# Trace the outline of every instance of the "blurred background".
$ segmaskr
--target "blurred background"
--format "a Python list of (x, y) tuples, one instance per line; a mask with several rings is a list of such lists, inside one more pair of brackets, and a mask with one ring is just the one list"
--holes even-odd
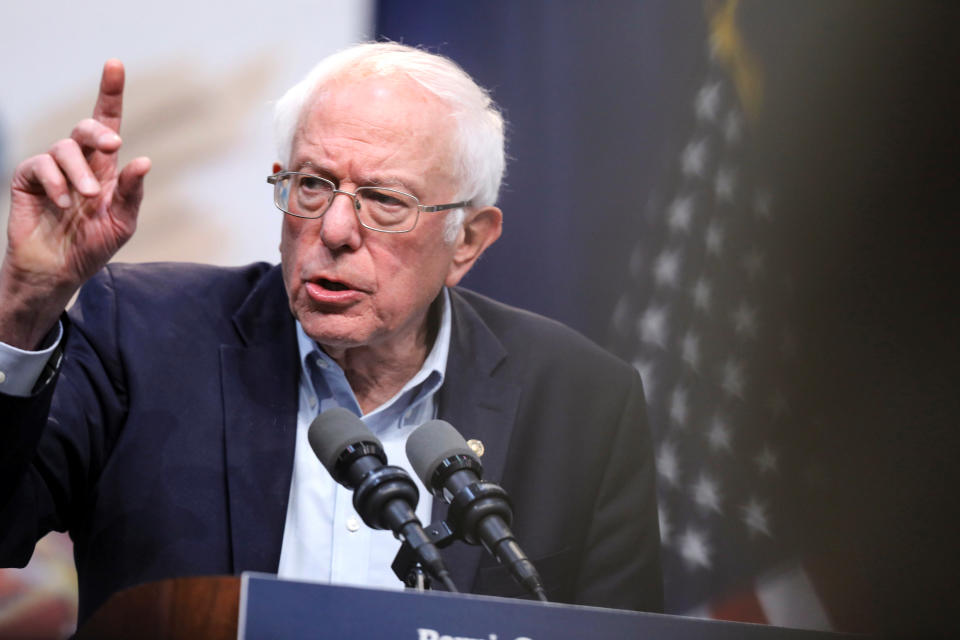
[[(953, 219), (960, 210), (960, 8), (953, 2), (726, 0), (487, 1), (290, 2), (277, 9), (253, 2), (188, 3), (172, 0), (161, 5), (51, 2), (5, 7), (0, 106), (0, 171), (6, 181), (17, 162), (48, 147), (91, 110), (103, 59), (119, 56), (128, 65), (123, 155), (153, 157), (139, 231), (117, 260), (188, 260), (226, 264), (278, 260), (279, 218), (264, 180), (274, 159), (269, 104), (321, 57), (353, 42), (384, 37), (449, 55), (489, 89), (508, 119), (508, 175), (501, 195), (505, 234), (466, 279), (466, 286), (566, 322), (636, 366), (644, 381), (655, 442), (668, 613), (905, 636), (952, 635), (957, 594), (958, 446), (957, 236)], [(52, 535), (41, 542), (27, 570), (0, 570), (0, 637), (60, 637), (74, 628), (75, 589), (68, 537)]]

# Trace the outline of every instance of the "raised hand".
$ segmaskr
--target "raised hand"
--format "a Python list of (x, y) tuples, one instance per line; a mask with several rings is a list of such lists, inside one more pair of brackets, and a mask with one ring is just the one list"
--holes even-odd
[(7, 253), (0, 269), (0, 340), (21, 348), (32, 349), (53, 325), (74, 292), (106, 263), (133, 234), (143, 190), (143, 179), (150, 168), (149, 158), (136, 158), (118, 172), (117, 156), (121, 145), (119, 134), (125, 70), (117, 59), (105, 62), (93, 117), (79, 122), (69, 137), (58, 141), (45, 153), (30, 157), (16, 168), (12, 181)]

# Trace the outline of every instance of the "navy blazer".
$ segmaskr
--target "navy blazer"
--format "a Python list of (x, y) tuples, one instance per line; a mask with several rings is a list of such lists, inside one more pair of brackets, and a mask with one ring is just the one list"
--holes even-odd
[[(37, 540), (49, 530), (68, 530), (74, 539), (82, 622), (114, 591), (138, 583), (175, 576), (277, 572), (293, 464), (299, 368), (295, 328), (279, 268), (262, 263), (236, 268), (164, 263), (108, 266), (85, 286), (65, 321), (64, 357), (58, 375), (27, 399), (0, 395), (0, 561), (5, 566), (24, 566)], [(657, 612), (663, 606), (652, 454), (640, 379), (633, 369), (563, 325), (457, 288), (451, 291), (453, 328), (446, 378), (438, 399), (439, 416), (485, 444), (485, 478), (502, 485), (513, 497), (516, 537), (542, 574), (550, 600)], [(523, 590), (478, 547), (457, 543), (443, 552), (460, 590), (519, 597)]]

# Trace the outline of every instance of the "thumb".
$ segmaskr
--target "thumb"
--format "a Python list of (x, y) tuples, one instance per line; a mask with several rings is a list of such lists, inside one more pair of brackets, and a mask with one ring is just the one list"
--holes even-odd
[(123, 168), (118, 177), (118, 182), (113, 194), (111, 210), (119, 223), (128, 228), (131, 234), (135, 227), (137, 214), (143, 197), (143, 188), (144, 178), (151, 168), (151, 161), (145, 157), (140, 157), (133, 160)]

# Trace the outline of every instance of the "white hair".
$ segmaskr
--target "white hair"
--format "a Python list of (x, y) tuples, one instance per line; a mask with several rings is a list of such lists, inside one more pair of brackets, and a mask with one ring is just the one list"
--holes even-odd
[[(324, 58), (297, 84), (292, 87), (276, 102), (274, 110), (274, 131), (280, 163), (285, 166), (290, 158), (294, 137), (302, 114), (317, 91), (333, 79), (404, 74), (447, 104), (456, 125), (454, 130), (455, 168), (454, 175), (458, 185), (456, 200), (471, 200), (474, 207), (492, 206), (496, 203), (505, 168), (504, 122), (499, 109), (486, 90), (481, 87), (458, 65), (448, 58), (394, 42), (379, 42), (354, 45)], [(449, 213), (446, 238), (449, 243), (455, 239), (464, 219), (464, 211), (460, 209)]]

